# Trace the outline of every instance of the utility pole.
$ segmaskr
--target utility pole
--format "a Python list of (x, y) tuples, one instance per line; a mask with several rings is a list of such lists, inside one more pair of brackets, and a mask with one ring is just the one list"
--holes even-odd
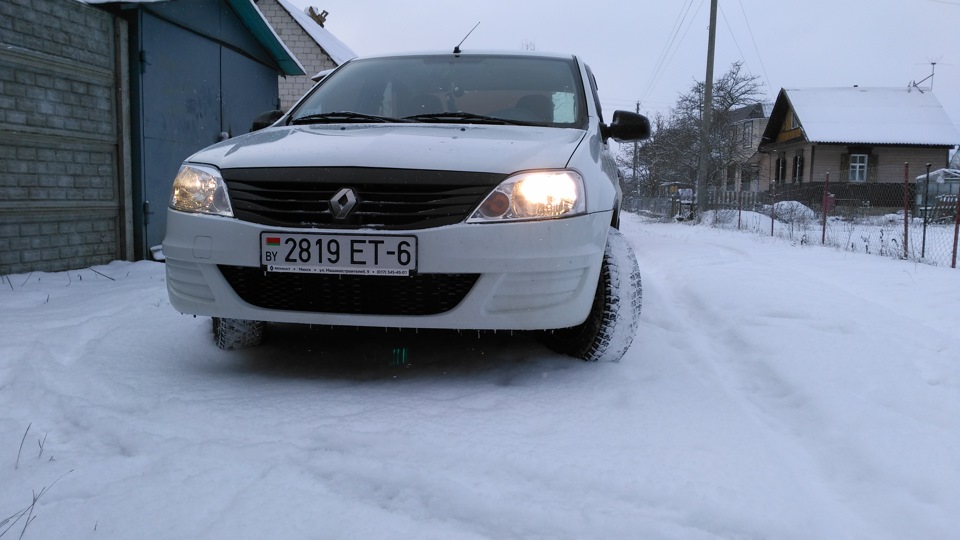
[(712, 115), (713, 87), (713, 76), (717, 12), (717, 0), (711, 0), (708, 46), (706, 72), (704, 87), (704, 92), (700, 148), (700, 156), (696, 190), (698, 219), (706, 209), (706, 191), (707, 177), (709, 173), (709, 166), (710, 150), (709, 146)]

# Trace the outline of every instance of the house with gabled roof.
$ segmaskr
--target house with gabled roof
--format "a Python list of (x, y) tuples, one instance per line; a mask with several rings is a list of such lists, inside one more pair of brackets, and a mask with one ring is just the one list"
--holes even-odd
[[(947, 166), (951, 149), (960, 142), (960, 135), (932, 91), (915, 88), (853, 88), (781, 89), (758, 147), (757, 159), (761, 189), (783, 191), (825, 182), (828, 174), (831, 185), (868, 186), (872, 184), (904, 183), (906, 163), (914, 173), (924, 169), (929, 162), (935, 170)], [(908, 176), (911, 182), (916, 174)]]
[(339, 39), (326, 27), (329, 13), (312, 6), (301, 10), (289, 0), (258, 0), (258, 6), (284, 43), (288, 46), (303, 65), (307, 73), (305, 76), (284, 75), (279, 79), (280, 108), (286, 111), (315, 84), (315, 76), (320, 72), (330, 70), (357, 56), (353, 50)]
[(723, 191), (746, 192), (754, 192), (759, 191), (759, 183), (758, 168), (752, 159), (757, 152), (757, 148), (768, 122), (774, 104), (759, 102), (729, 111), (724, 119), (729, 129), (728, 145), (724, 150), (728, 155), (725, 171), (721, 172)]

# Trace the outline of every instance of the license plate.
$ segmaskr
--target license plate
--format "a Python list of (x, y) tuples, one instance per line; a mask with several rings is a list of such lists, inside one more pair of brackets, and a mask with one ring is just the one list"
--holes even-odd
[(306, 233), (301, 234), (271, 232), (260, 234), (260, 263), (269, 272), (281, 272), (408, 276), (417, 269), (417, 238), (413, 236), (325, 234)]

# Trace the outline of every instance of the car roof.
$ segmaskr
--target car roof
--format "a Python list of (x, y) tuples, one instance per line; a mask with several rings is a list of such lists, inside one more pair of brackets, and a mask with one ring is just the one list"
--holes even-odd
[(536, 51), (489, 50), (462, 50), (456, 53), (450, 48), (449, 50), (434, 50), (401, 52), (367, 55), (355, 58), (357, 60), (375, 58), (409, 57), (426, 56), (489, 56), (512, 57), (535, 57), (572, 60), (577, 56), (567, 53), (563, 53)]

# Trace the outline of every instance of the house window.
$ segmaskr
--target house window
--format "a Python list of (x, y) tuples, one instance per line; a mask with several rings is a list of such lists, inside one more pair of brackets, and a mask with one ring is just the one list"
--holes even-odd
[(745, 148), (751, 147), (753, 142), (753, 122), (748, 122), (743, 124), (742, 133), (742, 146)]
[(776, 160), (776, 164), (775, 179), (778, 183), (782, 183), (785, 180), (787, 171), (787, 159), (781, 157)]
[(803, 157), (802, 153), (798, 152), (793, 159), (792, 173), (791, 175), (793, 182), (801, 182), (803, 174)]
[(800, 123), (798, 118), (795, 112), (793, 112), (790, 116), (790, 129), (796, 129), (800, 128)]
[(731, 165), (727, 167), (726, 178), (726, 191), (736, 191), (736, 186), (738, 167), (737, 165)]
[(869, 156), (866, 154), (850, 154), (849, 159), (849, 171), (848, 180), (851, 182), (865, 182), (867, 179), (867, 173)]

